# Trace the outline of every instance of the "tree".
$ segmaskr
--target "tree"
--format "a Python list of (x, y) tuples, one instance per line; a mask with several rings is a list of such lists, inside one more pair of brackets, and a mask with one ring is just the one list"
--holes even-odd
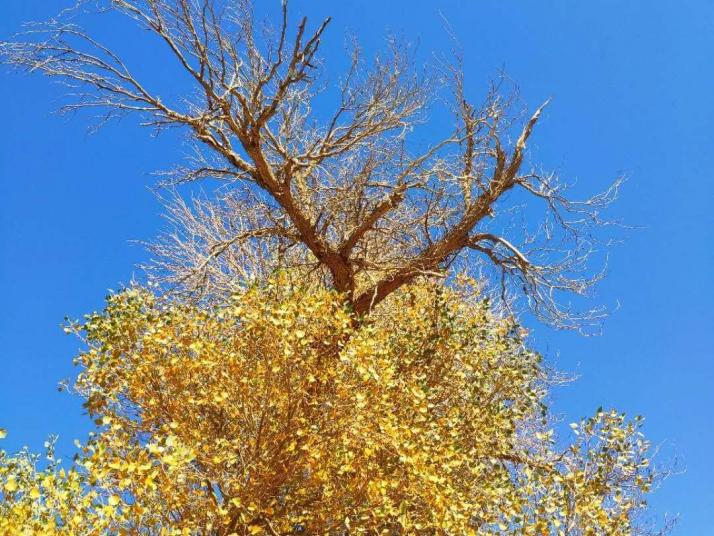
[[(6, 63), (57, 78), (76, 90), (76, 99), (63, 109), (101, 108), (108, 118), (126, 113), (141, 115), (145, 125), (157, 128), (183, 127), (197, 144), (195, 161), (172, 172), (168, 180), (175, 183), (211, 178), (226, 184), (213, 198), (189, 203), (177, 198), (170, 210), (178, 224), (176, 233), (155, 246), (168, 279), (200, 295), (229, 294), (256, 270), (299, 265), (343, 295), (358, 315), (364, 315), (394, 291), (423, 275), (442, 271), (461, 259), (480, 255), (498, 278), (503, 298), (513, 291), (525, 296), (537, 316), (559, 327), (586, 328), (602, 316), (602, 309), (579, 312), (560, 300), (565, 293), (585, 294), (603, 274), (587, 275), (596, 237), (590, 230), (601, 222), (600, 211), (616, 197), (619, 181), (605, 192), (582, 202), (570, 200), (557, 177), (524, 165), (526, 146), (545, 104), (520, 126), (509, 99), (502, 97), (496, 84), (480, 106), (467, 99), (458, 62), (418, 73), (407, 49), (392, 41), (386, 54), (367, 65), (355, 46), (351, 66), (338, 85), (336, 109), (325, 116), (319, 49), (329, 18), (311, 32), (304, 17), (292, 35), (285, 1), (278, 30), (257, 30), (249, 1), (117, 0), (98, 4), (131, 18), (158, 38), (194, 84), (180, 101), (173, 104), (136, 78), (119, 56), (77, 26), (58, 20), (35, 26), (19, 41), (2, 43), (0, 53)], [(537, 234), (499, 229), (514, 218), (504, 196), (515, 189), (546, 206), (546, 218)], [(446, 102), (455, 122), (453, 131), (428, 147), (416, 142), (413, 132), (438, 102)]]
[[(569, 200), (554, 176), (524, 168), (526, 146), (544, 107), (522, 122), (495, 84), (480, 107), (466, 100), (460, 68), (443, 64), (419, 76), (407, 49), (392, 42), (388, 54), (366, 67), (357, 48), (338, 90), (336, 111), (320, 122), (320, 44), (329, 20), (310, 32), (304, 18), (291, 37), (286, 3), (277, 30), (257, 31), (250, 3), (214, 0), (117, 0), (99, 5), (129, 17), (160, 38), (198, 91), (173, 104), (138, 81), (118, 55), (76, 26), (60, 20), (32, 27), (24, 38), (0, 44), (0, 55), (7, 63), (58, 78), (76, 89), (78, 98), (64, 110), (101, 107), (108, 117), (137, 112), (152, 127), (183, 126), (197, 144), (196, 160), (168, 174), (170, 184), (210, 178), (225, 183), (208, 197), (188, 201), (178, 195), (168, 202), (176, 231), (153, 245), (161, 282), (177, 285), (179, 292), (160, 294), (136, 285), (109, 297), (105, 310), (67, 328), (85, 341), (74, 388), (98, 427), (69, 466), (55, 459), (51, 441), (45, 468), (29, 451), (0, 455), (0, 531), (11, 534), (378, 535), (627, 535), (645, 532), (639, 518), (657, 474), (651, 469), (640, 420), (602, 409), (573, 425), (574, 441), (556, 440), (545, 396), (559, 377), (549, 373), (512, 315), (499, 313), (476, 281), (454, 266), (481, 254), (496, 275), (506, 305), (509, 289), (519, 289), (539, 317), (561, 328), (583, 328), (599, 318), (599, 309), (579, 314), (559, 302), (561, 293), (585, 293), (600, 276), (585, 276), (592, 247), (591, 227), (603, 223), (598, 212), (614, 198), (618, 185), (582, 203)], [(518, 190), (547, 207), (541, 236), (504, 234), (498, 228), (508, 192)], [(420, 148), (411, 134), (441, 99), (455, 116), (455, 130), (439, 142)]]

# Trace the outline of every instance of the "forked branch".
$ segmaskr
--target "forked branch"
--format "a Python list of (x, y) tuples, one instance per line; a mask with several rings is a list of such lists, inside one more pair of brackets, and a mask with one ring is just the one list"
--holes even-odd
[[(193, 208), (180, 200), (172, 214), (178, 229), (153, 246), (166, 279), (204, 297), (228, 292), (268, 266), (298, 268), (308, 277), (317, 277), (344, 294), (358, 315), (364, 315), (393, 292), (418, 277), (447, 269), (457, 260), (481, 256), (500, 274), (499, 284), (520, 291), (541, 317), (559, 327), (577, 328), (599, 318), (599, 310), (576, 314), (559, 304), (563, 293), (584, 294), (600, 277), (586, 275), (602, 209), (612, 201), (620, 185), (581, 203), (569, 199), (555, 176), (524, 169), (528, 142), (547, 102), (523, 122), (496, 85), (480, 106), (466, 98), (461, 70), (419, 75), (407, 47), (391, 42), (386, 54), (366, 63), (355, 47), (350, 70), (326, 102), (337, 102), (334, 112), (326, 114), (322, 99), (323, 71), (319, 53), (330, 19), (311, 30), (304, 17), (291, 32), (286, 2), (279, 13), (276, 28), (257, 31), (250, 2), (174, 0), (118, 0), (101, 2), (109, 10), (126, 15), (154, 34), (193, 83), (182, 100), (172, 104), (136, 78), (125, 60), (77, 26), (58, 20), (30, 27), (14, 41), (0, 43), (2, 62), (64, 81), (77, 97), (64, 110), (102, 109), (106, 118), (126, 113), (137, 114), (152, 128), (184, 127), (196, 143), (195, 161), (171, 177), (175, 183), (218, 178), (223, 186)], [(512, 191), (529, 205), (542, 202), (546, 219), (538, 238), (508, 229), (514, 217), (505, 194)], [(438, 102), (449, 102), (455, 128), (426, 147), (413, 134)]]

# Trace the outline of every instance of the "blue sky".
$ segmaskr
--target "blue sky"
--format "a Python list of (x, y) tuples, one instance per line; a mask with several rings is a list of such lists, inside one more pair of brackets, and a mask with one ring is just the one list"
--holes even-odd
[[(654, 514), (681, 514), (676, 535), (708, 535), (714, 494), (710, 446), (714, 441), (711, 332), (712, 314), (714, 163), (714, 4), (709, 0), (601, 0), (596, 2), (542, 1), (423, 0), (294, 1), (295, 12), (308, 8), (313, 20), (329, 14), (335, 18), (324, 45), (337, 56), (348, 29), (358, 36), (368, 52), (378, 49), (386, 32), (396, 32), (418, 42), (421, 53), (449, 51), (440, 13), (449, 21), (463, 48), (469, 93), (480, 96), (488, 79), (503, 67), (520, 86), (523, 100), (533, 108), (549, 96), (554, 97), (533, 138), (533, 160), (577, 182), (579, 191), (598, 191), (621, 173), (631, 177), (613, 213), (642, 229), (628, 233), (626, 243), (612, 251), (609, 278), (600, 286), (599, 299), (622, 304), (605, 325), (602, 337), (586, 338), (534, 325), (534, 342), (557, 368), (580, 376), (576, 382), (553, 393), (554, 408), (567, 422), (588, 414), (600, 405), (646, 416), (646, 434), (662, 448), (662, 463), (677, 457), (684, 472), (668, 479), (652, 499)], [(40, 78), (1, 73), (0, 102), (4, 102), (0, 154), (0, 354), (0, 425), (11, 432), (3, 446), (12, 451), (26, 444), (38, 450), (49, 433), (61, 434), (61, 450), (68, 453), (73, 438), (83, 438), (90, 427), (77, 399), (56, 389), (58, 381), (75, 373), (70, 361), (81, 345), (61, 332), (61, 320), (99, 308), (106, 293), (131, 279), (146, 252), (129, 241), (152, 238), (162, 226), (161, 209), (148, 188), (154, 180), (148, 173), (179, 161), (186, 147), (176, 133), (155, 138), (129, 117), (89, 136), (87, 116), (60, 117), (51, 114), (61, 103), (62, 88)], [(134, 34), (120, 24), (106, 24), (90, 21), (109, 43), (122, 48), (130, 64), (158, 84), (175, 74), (147, 36)], [(0, 3), (0, 38), (9, 37), (23, 21), (49, 18), (70, 0), (5, 0)]]

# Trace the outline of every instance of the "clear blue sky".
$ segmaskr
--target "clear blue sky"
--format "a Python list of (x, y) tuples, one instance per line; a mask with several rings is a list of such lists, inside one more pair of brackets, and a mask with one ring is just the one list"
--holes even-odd
[[(525, 102), (534, 107), (550, 95), (554, 99), (534, 137), (533, 159), (577, 182), (580, 191), (596, 191), (621, 173), (631, 177), (615, 210), (630, 223), (644, 226), (612, 253), (609, 277), (599, 290), (603, 301), (620, 300), (621, 307), (606, 324), (602, 337), (585, 338), (536, 326), (534, 340), (557, 368), (581, 376), (578, 381), (553, 393), (555, 410), (569, 422), (603, 405), (646, 416), (648, 437), (663, 447), (663, 463), (677, 455), (685, 472), (666, 481), (652, 501), (655, 514), (681, 514), (675, 535), (711, 535), (711, 513), (714, 509), (714, 473), (710, 452), (714, 439), (714, 367), (711, 348), (713, 287), (714, 121), (714, 3), (709, 0), (601, 0), (596, 2), (464, 0), (369, 0), (351, 1), (303, 0), (293, 2), (296, 12), (308, 7), (314, 19), (330, 14), (335, 17), (325, 47), (341, 47), (347, 29), (357, 34), (368, 52), (377, 48), (388, 30), (420, 41), (421, 52), (449, 50), (439, 11), (449, 20), (465, 51), (467, 82), (474, 95), (482, 94), (485, 82), (502, 66), (520, 85)], [(147, 188), (154, 180), (147, 174), (178, 161), (185, 150), (176, 134), (153, 138), (130, 118), (109, 125), (94, 136), (86, 134), (87, 116), (58, 117), (51, 114), (61, 101), (62, 88), (38, 77), (14, 76), (0, 73), (0, 101), (3, 105), (0, 151), (0, 312), (0, 425), (11, 431), (3, 447), (12, 450), (26, 444), (38, 450), (49, 433), (61, 434), (61, 449), (68, 454), (73, 438), (84, 438), (90, 423), (82, 414), (79, 400), (56, 390), (58, 381), (75, 373), (70, 363), (80, 343), (63, 335), (59, 327), (65, 315), (76, 317), (101, 306), (106, 291), (128, 281), (146, 254), (129, 240), (152, 238), (162, 225), (159, 206)], [(174, 73), (145, 36), (133, 34), (120, 24), (99, 27), (106, 40), (124, 50), (129, 64), (163, 85)], [(5, 0), (0, 3), (0, 38), (7, 38), (26, 20), (48, 18), (71, 0)], [(277, 0), (256, 2), (261, 5), (278, 5)]]

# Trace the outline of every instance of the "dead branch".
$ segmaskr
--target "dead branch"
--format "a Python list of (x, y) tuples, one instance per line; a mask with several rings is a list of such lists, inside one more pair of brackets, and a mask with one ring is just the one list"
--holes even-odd
[[(562, 328), (580, 328), (602, 317), (600, 308), (576, 314), (561, 301), (567, 293), (584, 294), (601, 278), (601, 273), (587, 275), (596, 235), (591, 231), (604, 223), (600, 212), (616, 197), (619, 182), (604, 193), (583, 201), (571, 201), (556, 176), (524, 168), (528, 143), (547, 101), (514, 132), (519, 116), (495, 86), (480, 106), (466, 99), (460, 68), (452, 67), (447, 74), (419, 75), (407, 48), (391, 42), (386, 54), (366, 63), (355, 46), (351, 67), (337, 89), (338, 104), (332, 114), (314, 114), (321, 109), (321, 62), (318, 54), (330, 19), (310, 30), (306, 17), (291, 31), (285, 1), (274, 32), (258, 32), (250, 2), (174, 0), (116, 0), (99, 5), (123, 14), (154, 34), (192, 81), (195, 90), (178, 105), (168, 103), (138, 80), (121, 57), (77, 26), (60, 19), (32, 26), (11, 42), (0, 42), (0, 56), (4, 63), (61, 80), (71, 88), (76, 98), (63, 109), (101, 108), (107, 117), (137, 113), (152, 128), (183, 127), (197, 144), (193, 164), (171, 174), (172, 184), (219, 178), (223, 186), (201, 200), (188, 203), (176, 197), (168, 212), (177, 229), (153, 245), (157, 269), (166, 280), (198, 295), (227, 292), (249, 279), (282, 267), (299, 267), (343, 293), (358, 315), (365, 315), (395, 290), (423, 275), (446, 270), (459, 257), (483, 256), (495, 270), (504, 293), (518, 289), (539, 317)], [(540, 239), (510, 237), (490, 230), (507, 226), (509, 214), (506, 194), (512, 191), (544, 206), (546, 216)], [(448, 89), (455, 128), (420, 151), (414, 132), (427, 118), (430, 105), (442, 98)]]

